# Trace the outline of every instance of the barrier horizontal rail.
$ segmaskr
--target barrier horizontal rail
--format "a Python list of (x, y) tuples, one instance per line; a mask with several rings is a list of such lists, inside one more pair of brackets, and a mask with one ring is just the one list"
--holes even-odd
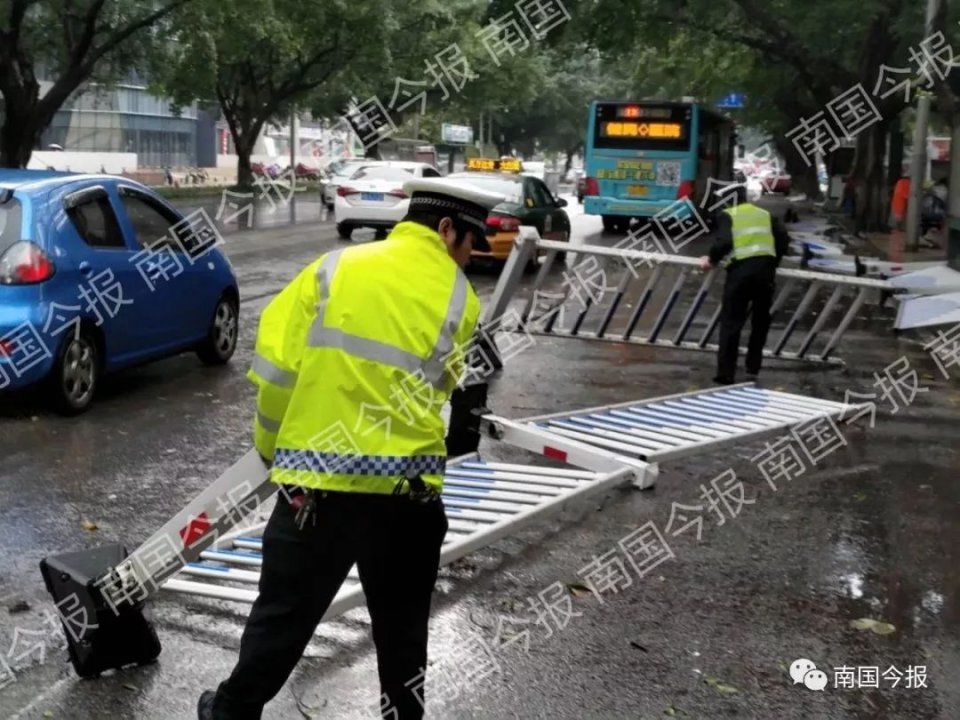
[[(535, 228), (523, 226), (485, 312), (484, 324), (506, 330), (514, 329), (537, 334), (715, 352), (718, 345), (712, 340), (720, 323), (719, 272), (716, 268), (696, 276), (700, 264), (697, 258), (631, 249), (590, 245), (576, 245), (541, 239)], [(892, 291), (893, 286), (885, 280), (779, 267), (777, 273), (781, 288), (770, 311), (775, 321), (794, 301), (795, 305), (781, 327), (773, 326), (765, 357), (825, 364), (842, 364), (835, 354), (839, 342), (866, 303)], [(560, 298), (538, 314), (537, 301), (552, 295), (545, 291), (558, 252), (567, 253), (573, 268), (586, 256), (619, 260), (622, 264), (620, 280), (596, 296), (589, 294), (571, 309), (571, 286), (552, 299)], [(521, 299), (518, 327), (502, 327), (502, 319), (523, 288), (530, 293)], [(546, 253), (532, 286), (522, 288), (524, 271), (533, 258)], [(684, 293), (692, 278), (699, 280), (693, 295)], [(635, 297), (630, 294), (641, 281), (643, 286)], [(576, 317), (566, 323), (567, 309)], [(676, 321), (678, 307), (683, 310), (682, 319)], [(645, 276), (636, 268), (637, 264), (645, 266)], [(646, 329), (640, 330), (643, 320), (650, 322)], [(662, 290), (663, 283), (670, 283), (669, 290)]]

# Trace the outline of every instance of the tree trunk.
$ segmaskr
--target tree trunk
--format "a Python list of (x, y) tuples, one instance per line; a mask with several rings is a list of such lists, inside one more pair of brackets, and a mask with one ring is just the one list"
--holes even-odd
[(2, 127), (0, 127), (0, 167), (9, 168), (25, 168), (29, 162), (34, 148), (39, 143), (43, 130), (36, 125), (36, 95), (32, 99), (25, 92), (18, 98), (9, 98), (5, 105), (5, 111)]
[(238, 137), (236, 135), (233, 137), (238, 159), (237, 164), (237, 183), (238, 187), (245, 190), (253, 187), (253, 182), (254, 178), (251, 163), (251, 157), (253, 148), (253, 144), (246, 135)]
[(572, 166), (573, 156), (575, 153), (575, 149), (568, 149), (565, 153), (566, 157), (564, 165), (563, 177), (565, 178), (569, 173)]
[(882, 120), (858, 135), (853, 166), (851, 173), (857, 188), (855, 222), (855, 232), (880, 230), (886, 227), (886, 178), (884, 174), (884, 161), (889, 122)]

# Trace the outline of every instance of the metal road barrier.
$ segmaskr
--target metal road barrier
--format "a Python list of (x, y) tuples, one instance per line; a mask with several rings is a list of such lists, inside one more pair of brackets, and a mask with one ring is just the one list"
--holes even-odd
[[(488, 415), (484, 418), (499, 441), (566, 464), (566, 468), (487, 461), (474, 454), (450, 462), (445, 473), (443, 498), (450, 527), (441, 552), (441, 566), (517, 532), (531, 522), (559, 511), (571, 502), (629, 484), (645, 489), (655, 484), (661, 462), (677, 460), (788, 431), (794, 425), (838, 416), (857, 408), (806, 396), (767, 390), (744, 384), (517, 420)], [(223, 538), (163, 584), (163, 590), (197, 596), (248, 603), (255, 601), (260, 574), (263, 523)], [(357, 572), (354, 567), (324, 618), (328, 619), (364, 603)]]
[[(718, 347), (712, 340), (720, 320), (722, 281), (716, 281), (722, 270), (711, 270), (699, 275), (697, 258), (624, 248), (570, 244), (540, 239), (535, 228), (523, 226), (484, 314), (484, 325), (502, 330), (520, 330), (531, 333), (714, 352)], [(786, 268), (778, 268), (779, 289), (771, 309), (774, 324), (764, 356), (817, 363), (842, 363), (834, 354), (843, 335), (868, 301), (877, 302), (894, 288), (884, 280)], [(575, 273), (592, 259), (594, 269), (600, 268), (599, 259), (613, 259), (612, 269), (620, 274), (616, 286), (606, 287), (606, 267), (601, 292), (577, 286)], [(548, 292), (551, 269), (559, 251), (576, 257), (559, 293)], [(542, 252), (546, 255), (530, 288), (522, 288), (524, 272)], [(515, 299), (521, 300), (517, 327), (505, 326), (504, 317)], [(780, 328), (776, 327), (781, 315), (787, 317)]]
[[(748, 442), (802, 424), (866, 408), (763, 389), (744, 384), (519, 420), (484, 415), (494, 439), (555, 461), (551, 466), (490, 461), (475, 454), (450, 460), (445, 473), (443, 497), (449, 524), (439, 560), (445, 566), (573, 503), (631, 483), (642, 488), (653, 486), (659, 472), (659, 463), (707, 453), (724, 446)], [(246, 518), (278, 491), (260, 457), (252, 449), (128, 557), (118, 544), (45, 558), (42, 565), (48, 588), (58, 604), (68, 599), (94, 621), (77, 634), (67, 633), (73, 664), (82, 677), (96, 677), (105, 669), (154, 660), (161, 648), (154, 629), (142, 614), (145, 601), (160, 591), (245, 603), (255, 601), (262, 562), (262, 521), (245, 528)], [(326, 613), (327, 620), (363, 603), (364, 598), (355, 567)]]

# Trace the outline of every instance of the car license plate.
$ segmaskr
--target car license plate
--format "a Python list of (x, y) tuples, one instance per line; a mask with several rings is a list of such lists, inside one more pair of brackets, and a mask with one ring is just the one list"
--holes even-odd
[(360, 194), (363, 201), (383, 201), (384, 197), (384, 193), (370, 192), (364, 192)]
[(648, 187), (644, 185), (628, 185), (627, 188), (627, 194), (633, 196), (645, 196), (648, 191)]

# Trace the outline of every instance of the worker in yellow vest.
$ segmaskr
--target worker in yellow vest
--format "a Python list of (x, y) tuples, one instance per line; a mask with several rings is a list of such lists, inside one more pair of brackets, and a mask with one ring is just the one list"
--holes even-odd
[(765, 344), (771, 320), (770, 310), (774, 294), (776, 270), (782, 257), (788, 253), (790, 239), (781, 222), (765, 210), (747, 201), (746, 188), (741, 184), (724, 186), (725, 193), (718, 193), (719, 198), (726, 201), (727, 207), (718, 213), (713, 245), (708, 254), (700, 259), (701, 270), (717, 267), (728, 257), (727, 277), (723, 295), (720, 323), (716, 384), (734, 384), (742, 329), (749, 315), (752, 322), (745, 363), (748, 376), (755, 376), (760, 372)]
[(403, 720), (422, 717), (429, 612), (447, 520), (440, 496), (446, 459), (444, 424), (439, 411), (457, 384), (480, 312), (479, 300), (463, 272), (475, 240), (483, 237), (487, 212), (505, 198), (469, 185), (438, 179), (417, 179), (405, 183), (410, 211), (383, 242), (364, 244), (327, 253), (303, 270), (262, 312), (250, 378), (258, 387), (254, 441), (259, 453), (272, 465), (271, 480), (280, 486), (274, 509), (265, 529), (259, 593), (243, 633), (237, 666), (216, 691), (204, 691), (197, 710), (201, 720), (260, 719), (263, 707), (281, 689), (352, 567), (356, 566), (369, 609), (378, 659), (382, 716)]

